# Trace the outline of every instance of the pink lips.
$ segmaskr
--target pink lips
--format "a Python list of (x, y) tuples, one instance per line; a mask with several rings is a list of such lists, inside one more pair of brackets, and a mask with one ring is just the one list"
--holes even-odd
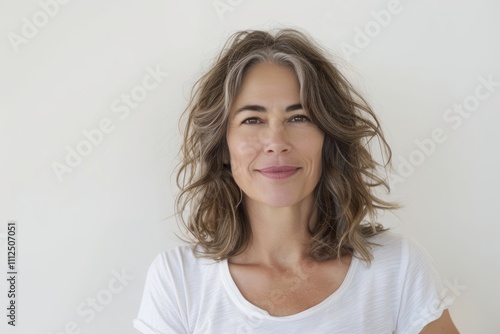
[(298, 167), (288, 166), (272, 166), (270, 167), (264, 168), (259, 170), (260, 173), (265, 176), (272, 179), (285, 179), (294, 175), (299, 169)]

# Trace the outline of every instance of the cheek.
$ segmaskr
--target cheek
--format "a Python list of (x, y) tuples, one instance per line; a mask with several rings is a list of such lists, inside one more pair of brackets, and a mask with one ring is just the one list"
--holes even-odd
[(322, 134), (313, 133), (306, 137), (304, 139), (301, 143), (301, 151), (309, 162), (310, 169), (309, 172), (311, 177), (316, 181), (321, 177), (322, 171), (322, 153), (324, 138)]
[(255, 158), (259, 151), (260, 145), (258, 139), (256, 135), (231, 134), (227, 137), (230, 159), (233, 173), (239, 169), (247, 167)]
[(236, 134), (230, 134), (227, 138), (230, 156), (231, 158), (236, 160), (240, 158), (248, 157), (253, 155), (257, 152), (260, 147), (258, 136), (254, 134), (234, 133)]
[(300, 147), (300, 151), (306, 156), (313, 162), (316, 163), (321, 164), (322, 151), (324, 140), (324, 135), (320, 132), (315, 131), (313, 132), (308, 132), (307, 134), (303, 134), (297, 142), (297, 147)]
[(253, 137), (248, 137), (242, 138), (239, 142), (238, 140), (237, 149), (240, 154), (244, 156), (249, 156), (255, 154), (260, 147), (259, 143), (256, 136), (251, 136)]

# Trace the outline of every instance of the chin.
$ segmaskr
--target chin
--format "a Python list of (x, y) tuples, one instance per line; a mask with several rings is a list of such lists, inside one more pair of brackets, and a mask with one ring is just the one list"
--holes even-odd
[(258, 201), (259, 202), (266, 205), (267, 206), (276, 208), (280, 208), (291, 207), (300, 203), (302, 199), (295, 197), (297, 196), (290, 196), (290, 194), (284, 194), (278, 195), (279, 194), (272, 196), (267, 196), (264, 198)]

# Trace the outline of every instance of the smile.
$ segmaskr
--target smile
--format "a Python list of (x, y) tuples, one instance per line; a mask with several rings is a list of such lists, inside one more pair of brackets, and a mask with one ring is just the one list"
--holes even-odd
[(258, 170), (262, 175), (268, 178), (275, 179), (285, 179), (290, 177), (297, 173), (299, 169), (298, 167), (288, 166), (272, 166), (274, 167), (269, 167)]

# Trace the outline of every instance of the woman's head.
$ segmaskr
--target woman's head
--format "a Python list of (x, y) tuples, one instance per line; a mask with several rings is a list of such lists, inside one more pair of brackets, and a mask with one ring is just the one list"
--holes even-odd
[[(251, 232), (242, 194), (252, 182), (249, 178), (248, 167), (260, 169), (279, 165), (306, 169), (310, 178), (304, 185), (313, 188), (312, 196), (315, 221), (310, 230), (311, 238), (309, 249), (310, 255), (318, 260), (339, 257), (357, 250), (365, 260), (370, 260), (366, 238), (382, 230), (381, 226), (372, 221), (362, 224), (367, 215), (373, 220), (377, 209), (394, 209), (396, 205), (384, 201), (373, 194), (373, 187), (388, 185), (377, 174), (377, 169), (382, 166), (373, 159), (367, 143), (377, 136), (390, 162), (390, 151), (374, 114), (366, 102), (333, 64), (324, 50), (305, 34), (293, 29), (282, 29), (273, 34), (265, 31), (242, 31), (232, 35), (210, 70), (197, 81), (185, 113), (187, 120), (182, 150), (183, 158), (177, 179), (181, 190), (177, 202), (181, 215), (189, 204), (190, 213), (184, 221), (195, 242), (201, 246), (205, 256), (221, 259), (235, 255), (244, 250)], [(278, 120), (287, 120), (287, 129), (277, 127), (272, 131), (257, 131), (249, 114), (256, 111), (256, 106), (239, 112), (251, 99), (245, 97), (252, 96), (265, 103), (267, 94), (259, 88), (258, 79), (266, 77), (266, 72), (275, 71), (274, 75), (267, 75), (270, 86), (276, 77), (275, 84), (289, 82), (288, 94), (284, 92), (281, 107), (291, 107), (291, 116), (298, 115), (296, 119), (286, 118), (287, 113), (271, 113), (273, 124), (282, 124)], [(300, 160), (301, 153), (288, 159), (265, 154), (246, 161), (244, 153), (255, 151), (255, 146), (277, 143), (284, 138), (280, 130), (293, 137), (300, 134), (308, 137), (303, 140), (311, 140), (318, 153), (310, 153), (310, 158)], [(243, 150), (237, 139), (245, 138), (256, 137), (251, 150)], [(286, 150), (289, 143), (270, 151)], [(293, 142), (294, 153), (301, 143)], [(319, 166), (315, 165), (306, 161), (317, 161)], [(242, 160), (246, 170), (240, 169)]]
[(253, 208), (274, 207), (290, 207), (300, 209), (307, 208), (306, 213), (312, 205), (313, 193), (321, 174), (321, 159), (324, 134), (310, 119), (308, 112), (300, 104), (300, 87), (293, 68), (265, 61), (254, 65), (246, 70), (236, 96), (231, 106), (227, 122), (226, 138), (229, 154), (229, 166), (233, 179), (243, 193), (243, 204), (250, 215)]

